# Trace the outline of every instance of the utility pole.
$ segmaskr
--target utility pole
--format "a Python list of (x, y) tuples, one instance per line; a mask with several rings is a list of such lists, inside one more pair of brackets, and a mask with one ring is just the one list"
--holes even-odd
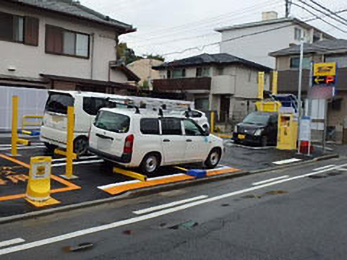
[[(300, 131), (301, 126), (302, 108), (301, 96), (302, 88), (302, 75), (303, 65), (304, 47), (304, 40), (305, 39), (301, 38), (300, 51), (300, 57), (299, 70), (298, 89), (298, 140), (300, 140)], [(298, 153), (300, 153), (300, 141), (298, 143)]]
[(285, 0), (285, 16), (286, 18), (289, 17), (290, 11), (291, 0)]

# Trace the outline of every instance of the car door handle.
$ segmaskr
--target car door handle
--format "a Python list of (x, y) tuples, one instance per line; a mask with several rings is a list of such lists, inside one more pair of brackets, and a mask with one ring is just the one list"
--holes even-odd
[(186, 142), (192, 142), (192, 139), (187, 139)]
[(109, 139), (113, 141), (114, 139), (114, 138), (103, 135), (97, 133), (96, 136), (103, 139)]
[(164, 139), (163, 142), (170, 142), (170, 140), (168, 139)]

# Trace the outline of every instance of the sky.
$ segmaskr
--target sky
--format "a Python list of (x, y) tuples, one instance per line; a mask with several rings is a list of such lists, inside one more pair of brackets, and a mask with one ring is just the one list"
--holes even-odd
[[(167, 0), (80, 0), (81, 4), (100, 12), (115, 19), (132, 25), (137, 28), (137, 32), (121, 36), (119, 41), (127, 43), (129, 47), (134, 49), (137, 55), (154, 54), (163, 55), (167, 61), (183, 58), (202, 53), (218, 53), (221, 34), (213, 30), (216, 28), (261, 20), (261, 13), (265, 11), (277, 11), (280, 17), (284, 17), (285, 7), (285, 0), (279, 0)], [(343, 24), (325, 16), (325, 20), (341, 29), (340, 30), (317, 19), (310, 24), (336, 37), (347, 39), (347, 23)], [(333, 11), (347, 9), (347, 1), (335, 0), (313, 0)], [(291, 16), (304, 20), (314, 16), (296, 5), (291, 6)], [(310, 0), (293, 0), (295, 4), (303, 5), (300, 1), (313, 5)], [(322, 14), (307, 7), (306, 8), (322, 17)], [(347, 19), (347, 11), (339, 15)]]

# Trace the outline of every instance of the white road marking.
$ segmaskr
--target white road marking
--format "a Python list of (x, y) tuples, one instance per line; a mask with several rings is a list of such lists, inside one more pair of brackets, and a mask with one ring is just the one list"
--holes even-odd
[[(17, 149), (20, 150), (34, 149), (41, 148), (45, 148), (45, 146), (17, 146)], [(10, 147), (6, 148), (0, 148), (0, 151), (4, 151), (9, 150), (12, 148)]]
[(13, 239), (5, 241), (0, 242), (0, 248), (3, 247), (9, 246), (11, 245), (18, 244), (24, 242), (25, 242), (25, 240), (21, 238), (15, 238), (17, 239)]
[(253, 186), (254, 184), (254, 186), (270, 182), (282, 179), (289, 178), (289, 175), (284, 175), (286, 176), (282, 176), (278, 177), (265, 180), (257, 182), (252, 183)]
[(208, 196), (206, 195), (202, 195), (200, 196), (199, 196), (188, 199), (177, 201), (165, 204), (152, 207), (140, 210), (134, 211), (133, 212), (134, 214), (139, 215), (163, 209), (168, 208), (179, 205), (194, 201), (195, 201), (208, 198)]
[[(90, 164), (103, 162), (103, 160), (101, 159), (97, 160), (83, 161), (79, 161), (73, 162), (73, 165), (86, 164)], [(62, 163), (52, 164), (52, 167), (58, 167), (65, 166), (66, 164), (66, 162)]]
[(103, 225), (85, 229), (53, 237), (32, 242), (2, 249), (0, 249), (0, 256), (33, 248), (55, 243), (61, 241), (83, 236), (127, 225), (155, 218), (176, 212), (207, 203), (216, 201), (238, 195), (246, 193), (279, 184), (287, 182), (294, 180), (300, 179), (319, 174), (329, 171), (347, 166), (347, 164), (337, 166), (331, 169), (327, 169), (302, 175), (280, 180), (273, 182), (249, 188), (244, 189), (221, 195), (193, 202), (175, 207), (155, 212), (140, 216)]
[[(127, 184), (138, 183), (142, 181), (136, 180), (132, 180), (130, 181), (121, 182), (110, 184), (105, 185), (101, 186), (98, 186), (97, 188), (102, 190), (114, 187), (121, 186)], [(163, 179), (170, 177), (182, 176), (186, 174), (173, 174), (175, 175), (159, 176), (161, 177), (148, 178), (147, 181), (149, 181)]]
[[(31, 146), (42, 146), (45, 144), (41, 143), (31, 143)], [(0, 144), (0, 147), (11, 147), (12, 144)], [(18, 144), (17, 147), (26, 147), (26, 146)]]
[(336, 165), (327, 165), (325, 166), (313, 169), (314, 171), (318, 171), (333, 167)]
[(289, 159), (278, 161), (272, 163), (278, 165), (279, 165), (291, 163), (301, 161), (301, 159), (295, 158), (291, 158), (293, 159)]
[[(81, 156), (83, 157), (78, 157), (78, 160), (82, 160), (93, 159), (100, 158), (97, 156)], [(60, 158), (56, 159), (53, 159), (52, 162), (55, 162), (66, 161), (66, 158)]]

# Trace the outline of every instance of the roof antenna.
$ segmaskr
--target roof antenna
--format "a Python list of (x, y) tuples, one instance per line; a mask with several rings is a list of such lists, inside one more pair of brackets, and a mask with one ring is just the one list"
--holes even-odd
[(136, 109), (135, 114), (140, 114), (140, 111), (138, 107), (136, 106), (135, 107), (134, 105), (135, 111)]

